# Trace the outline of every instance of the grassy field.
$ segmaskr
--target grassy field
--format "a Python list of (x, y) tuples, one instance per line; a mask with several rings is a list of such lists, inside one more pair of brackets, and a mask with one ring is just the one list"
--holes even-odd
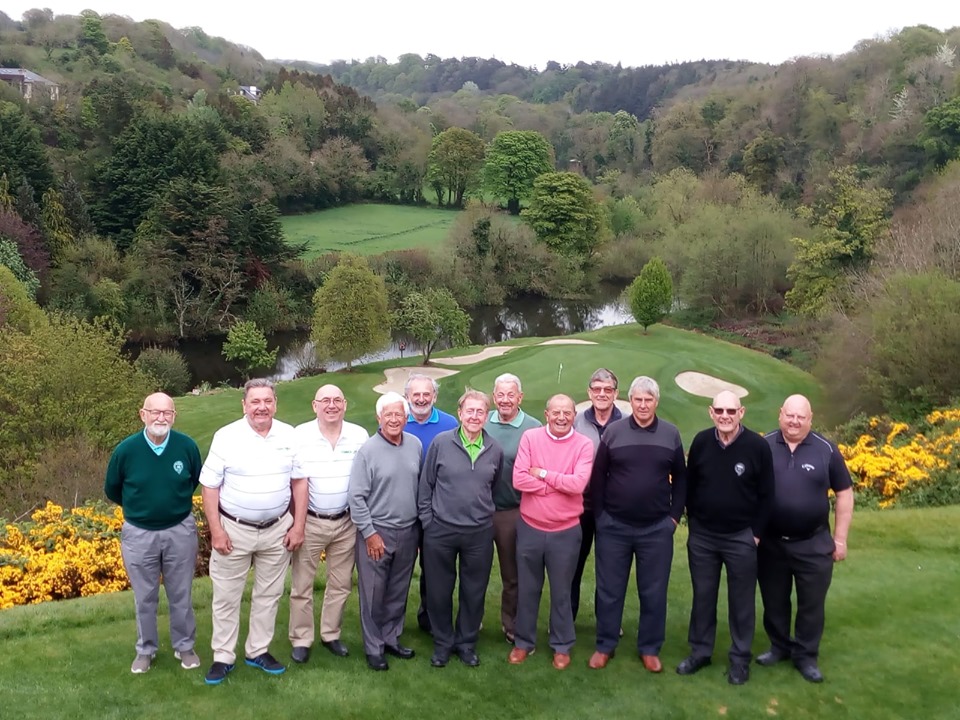
[[(955, 683), (960, 675), (956, 599), (960, 593), (960, 507), (931, 510), (863, 512), (854, 516), (849, 559), (837, 567), (828, 601), (821, 665), (827, 680), (821, 685), (807, 684), (787, 663), (771, 668), (752, 667), (748, 685), (729, 687), (724, 677), (728, 643), (723, 600), (714, 664), (692, 677), (678, 677), (672, 669), (687, 654), (686, 633), (691, 597), (682, 526), (677, 533), (662, 676), (645, 673), (633, 649), (639, 609), (631, 586), (623, 623), (625, 634), (616, 657), (604, 671), (590, 671), (585, 665), (593, 646), (592, 569), (584, 577), (584, 607), (577, 624), (578, 640), (571, 667), (562, 673), (553, 670), (545, 637), (546, 613), (541, 614), (540, 651), (519, 668), (506, 664), (508, 648), (499, 631), (499, 579), (495, 569), (487, 595), (485, 622), (478, 647), (483, 664), (472, 670), (455, 661), (442, 671), (429, 667), (430, 639), (415, 628), (415, 590), (408, 607), (406, 641), (418, 654), (409, 662), (392, 660), (389, 673), (367, 671), (362, 654), (356, 594), (349, 600), (342, 635), (352, 654), (344, 660), (316, 648), (309, 664), (289, 667), (285, 676), (272, 677), (241, 664), (221, 687), (207, 687), (201, 678), (210, 660), (211, 589), (208, 579), (196, 580), (194, 596), (198, 625), (197, 647), (205, 667), (184, 672), (173, 658), (166, 629), (166, 607), (161, 605), (161, 650), (151, 672), (138, 677), (129, 673), (135, 635), (132, 594), (123, 593), (0, 611), (0, 691), (3, 697), (1, 716), (26, 720), (226, 717), (238, 720), (269, 717), (406, 718), (605, 718), (698, 719), (703, 718), (811, 720), (827, 718), (885, 720), (912, 718), (943, 720), (960, 717)], [(287, 598), (283, 598), (272, 652), (288, 663)], [(759, 618), (754, 652), (767, 649)], [(246, 631), (246, 603), (239, 649)], [(322, 571), (315, 590), (323, 591)]]
[[(587, 379), (597, 367), (606, 366), (620, 377), (622, 399), (633, 377), (644, 374), (654, 377), (661, 386), (660, 416), (678, 425), (687, 444), (696, 432), (710, 424), (706, 409), (709, 399), (688, 394), (677, 386), (673, 377), (685, 370), (704, 372), (745, 387), (750, 392), (743, 402), (747, 408), (744, 424), (759, 431), (775, 427), (779, 406), (786, 396), (797, 391), (811, 396), (816, 406), (818, 387), (808, 374), (763, 354), (691, 332), (658, 325), (644, 336), (635, 324), (608, 328), (575, 336), (598, 343), (594, 345), (536, 345), (541, 339), (514, 340), (506, 344), (523, 346), (500, 357), (457, 368), (461, 372), (441, 381), (439, 407), (452, 412), (465, 385), (490, 392), (495, 376), (510, 371), (522, 379), (524, 392), (523, 408), (539, 417), (548, 397), (562, 391), (579, 400), (586, 399)], [(417, 357), (358, 366), (352, 373), (338, 372), (281, 384), (278, 388), (278, 418), (296, 425), (312, 417), (310, 402), (318, 385), (325, 383), (339, 384), (349, 402), (347, 419), (373, 429), (375, 425), (374, 407), (378, 394), (371, 388), (384, 380), (384, 368), (417, 364)], [(195, 437), (204, 453), (216, 428), (241, 416), (240, 391), (223, 390), (211, 395), (178, 399), (177, 428)], [(472, 353), (480, 349), (473, 347), (435, 355), (432, 364), (443, 365), (443, 355)]]
[(371, 255), (393, 250), (437, 247), (445, 238), (458, 213), (435, 208), (374, 204), (358, 204), (301, 215), (285, 216), (281, 220), (286, 241), (292, 244), (308, 243), (305, 258), (310, 258), (334, 251), (349, 252), (362, 255)]

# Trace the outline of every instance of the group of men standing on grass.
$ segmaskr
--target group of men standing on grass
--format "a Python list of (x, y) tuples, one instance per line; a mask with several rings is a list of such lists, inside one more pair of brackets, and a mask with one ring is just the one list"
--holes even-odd
[[(410, 375), (403, 395), (389, 391), (377, 400), (375, 434), (344, 420), (348, 402), (336, 385), (322, 385), (312, 401), (316, 418), (295, 428), (276, 419), (277, 395), (269, 380), (251, 380), (244, 385), (243, 417), (217, 431), (204, 464), (193, 440), (171, 429), (176, 415), (172, 399), (160, 393), (147, 397), (140, 412), (145, 429), (120, 443), (107, 467), (106, 495), (124, 508), (123, 557), (135, 596), (138, 638), (132, 673), (147, 672), (158, 649), (156, 608), (162, 579), (170, 603), (171, 643), (184, 669), (200, 666), (190, 591), (198, 547), (190, 500), (199, 483), (211, 539), (213, 661), (204, 680), (219, 685), (235, 667), (242, 597), (250, 569), (255, 570), (244, 662), (274, 675), (286, 669), (269, 651), (288, 566), (291, 570), (289, 637), (293, 662), (307, 663), (315, 640), (313, 585), (322, 554), (326, 562), (326, 583), (320, 615), (320, 644), (337, 657), (350, 653), (341, 639), (342, 618), (356, 566), (364, 654), (371, 670), (388, 670), (387, 657), (411, 659), (415, 652), (401, 643), (409, 589), (418, 555), (421, 562), (418, 625), (433, 636), (432, 667), (445, 667), (454, 655), (467, 667), (480, 665), (477, 646), (495, 550), (501, 577), (501, 631), (512, 646), (507, 662), (523, 664), (537, 646), (537, 620), (545, 577), (551, 582), (548, 639), (553, 666), (562, 671), (571, 661), (584, 567), (595, 544), (596, 645), (588, 667), (603, 669), (619, 643), (627, 585), (634, 563), (640, 607), (637, 651), (646, 670), (661, 673), (674, 534), (685, 511), (689, 522), (688, 554), (693, 593), (689, 630), (690, 655), (676, 669), (683, 676), (712, 663), (721, 568), (726, 568), (731, 645), (727, 678), (732, 685), (747, 682), (755, 622), (755, 589), (759, 581), (770, 648), (756, 659), (763, 666), (790, 659), (806, 680), (819, 683), (818, 652), (833, 563), (844, 559), (853, 503), (850, 478), (837, 447), (811, 430), (812, 410), (803, 396), (788, 397), (780, 411), (779, 429), (763, 437), (743, 426), (744, 408), (735, 392), (719, 392), (707, 410), (714, 426), (699, 433), (685, 456), (678, 428), (658, 416), (660, 388), (651, 377), (637, 377), (628, 389), (629, 416), (617, 408), (618, 380), (610, 370), (598, 369), (588, 381), (590, 407), (578, 414), (573, 399), (561, 393), (548, 399), (543, 423), (522, 410), (522, 381), (510, 373), (496, 378), (491, 396), (469, 388), (459, 399), (456, 417), (436, 408), (438, 383), (426, 375)], [(829, 525), (830, 490), (836, 494), (834, 531)], [(791, 598), (796, 587), (795, 625)]]

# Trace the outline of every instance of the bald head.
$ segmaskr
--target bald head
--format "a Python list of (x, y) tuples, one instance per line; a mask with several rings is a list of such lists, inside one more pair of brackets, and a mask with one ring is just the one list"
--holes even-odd
[(741, 405), (740, 398), (728, 389), (720, 392), (715, 396), (709, 409), (709, 415), (723, 443), (729, 443), (739, 435), (741, 421), (744, 411)]
[(785, 440), (790, 444), (798, 444), (804, 440), (811, 430), (812, 424), (812, 409), (809, 400), (803, 395), (796, 394), (788, 397), (784, 402), (780, 410), (779, 419), (779, 426)]
[(175, 419), (175, 408), (173, 399), (165, 393), (159, 392), (147, 396), (139, 413), (140, 419), (144, 424), (146, 432), (151, 441), (160, 445), (167, 437)]
[(342, 423), (347, 405), (344, 395), (338, 386), (331, 384), (322, 385), (316, 392), (312, 407), (322, 428), (323, 426), (338, 430)]
[(739, 397), (733, 392), (729, 390), (725, 390), (718, 393), (713, 399), (713, 407), (720, 407), (737, 408), (741, 407), (741, 402)]
[(564, 394), (558, 394), (551, 397), (546, 405), (545, 415), (550, 433), (556, 437), (565, 437), (572, 429), (576, 411), (575, 403), (572, 398)]

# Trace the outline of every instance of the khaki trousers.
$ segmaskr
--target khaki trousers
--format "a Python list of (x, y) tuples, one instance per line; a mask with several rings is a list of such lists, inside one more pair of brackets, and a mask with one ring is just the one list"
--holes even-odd
[(251, 597), (249, 627), (245, 648), (246, 657), (253, 658), (267, 652), (275, 630), (276, 615), (284, 587), (285, 574), (290, 562), (290, 554), (283, 545), (284, 537), (293, 524), (292, 514), (287, 513), (274, 526), (261, 530), (240, 524), (221, 516), (220, 520), (232, 543), (234, 549), (228, 554), (222, 555), (214, 550), (211, 555), (209, 567), (213, 590), (212, 609), (213, 624), (211, 645), (215, 661), (233, 664), (236, 659), (235, 650), (239, 635), (241, 601), (251, 565), (254, 570), (254, 584)]
[(349, 514), (337, 520), (320, 519), (307, 515), (305, 530), (305, 542), (292, 556), (292, 578), (290, 600), (289, 637), (292, 647), (311, 647), (315, 639), (315, 627), (313, 615), (314, 599), (314, 582), (319, 564), (321, 552), (325, 551), (326, 577), (320, 620), (320, 638), (325, 642), (339, 639), (344, 609), (352, 589), (352, 578), (355, 561), (356, 529)]

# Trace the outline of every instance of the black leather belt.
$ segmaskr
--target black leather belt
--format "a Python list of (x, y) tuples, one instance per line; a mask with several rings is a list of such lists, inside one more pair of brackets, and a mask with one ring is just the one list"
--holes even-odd
[(829, 529), (827, 525), (823, 525), (818, 527), (812, 532), (808, 534), (804, 534), (788, 536), (777, 536), (780, 541), (787, 542), (796, 542), (810, 539), (824, 531)]
[(338, 520), (345, 517), (350, 513), (348, 508), (334, 514), (325, 514), (313, 511), (309, 509), (307, 510), (307, 514), (312, 517), (323, 520)]
[(261, 521), (251, 521), (236, 517), (225, 511), (222, 506), (218, 508), (221, 515), (227, 519), (242, 525), (262, 530), (271, 527), (279, 522), (286, 513), (278, 517), (269, 520)]

